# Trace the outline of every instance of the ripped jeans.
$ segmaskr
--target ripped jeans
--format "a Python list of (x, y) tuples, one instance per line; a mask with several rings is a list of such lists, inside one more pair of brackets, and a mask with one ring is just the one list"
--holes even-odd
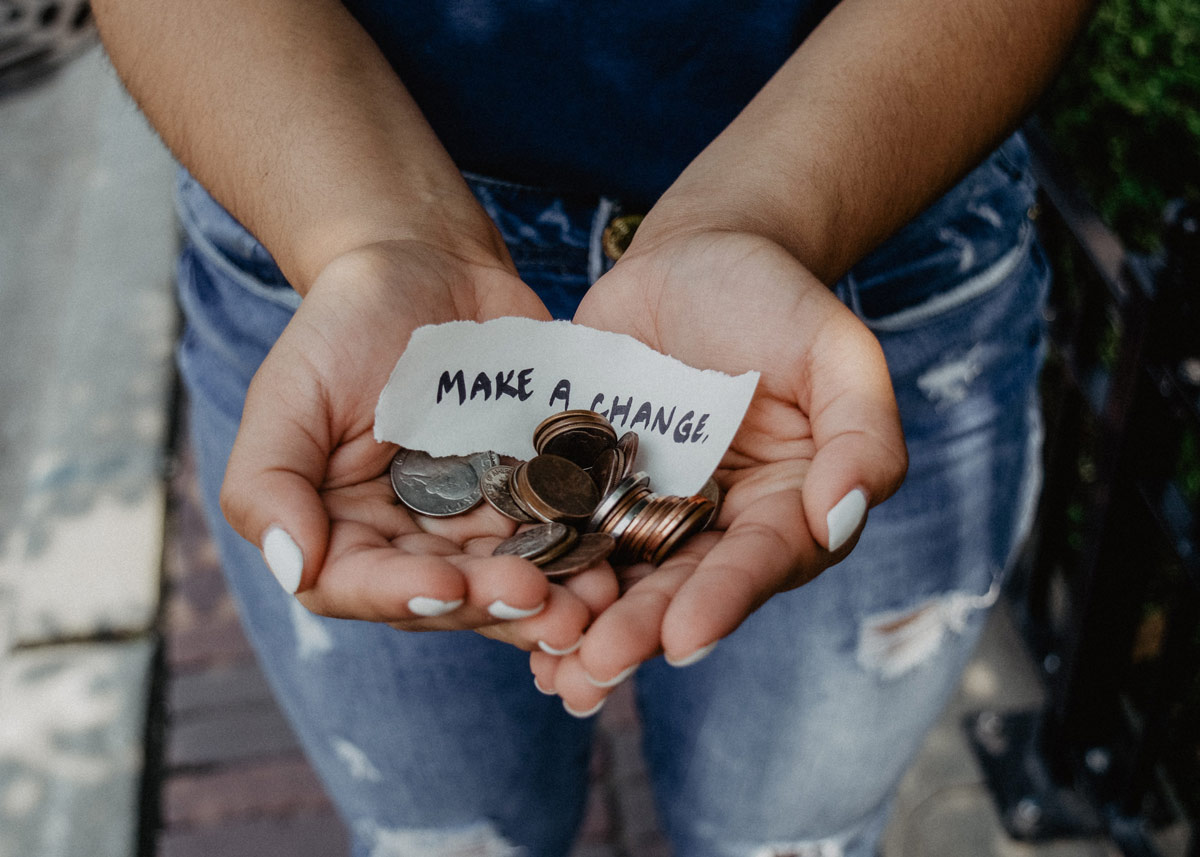
[[(678, 857), (874, 856), (894, 789), (958, 681), (1015, 548), (1027, 527), (1039, 484), (1040, 424), (1036, 398), (1048, 273), (1026, 213), (1034, 200), (1022, 142), (1015, 137), (933, 207), (856, 267), (836, 289), (878, 336), (888, 359), (909, 447), (910, 471), (899, 493), (873, 511), (854, 554), (812, 583), (771, 599), (700, 663), (681, 670), (656, 659), (639, 668), (634, 680), (659, 816)], [(187, 239), (178, 271), (186, 324), (179, 357), (191, 404), (191, 428), (211, 523), (242, 618), (276, 694), (354, 837), (355, 853), (363, 857), (562, 856), (569, 852), (584, 806), (592, 727), (535, 690), (525, 653), (469, 632), (405, 634), (382, 625), (314, 617), (281, 589), (253, 547), (221, 520), (216, 498), (249, 380), (299, 302), (263, 248), (183, 173), (178, 203)], [(587, 286), (607, 268), (598, 236), (619, 205), (613, 199), (576, 199), (470, 176), (473, 188), (508, 240), (520, 272), (558, 317), (568, 317)]]

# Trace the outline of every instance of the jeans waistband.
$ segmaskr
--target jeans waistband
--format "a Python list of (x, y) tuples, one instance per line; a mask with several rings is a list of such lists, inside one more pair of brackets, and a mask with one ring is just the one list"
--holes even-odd
[[(1022, 243), (1035, 193), (1024, 140), (1016, 134), (939, 200), (851, 269), (842, 285), (852, 282), (861, 312), (868, 318), (880, 318), (916, 306), (987, 270)], [(564, 193), (465, 172), (466, 182), (500, 231), (519, 271), (540, 291), (537, 281), (565, 277), (577, 281), (566, 293), (543, 295), (555, 317), (570, 317), (581, 293), (613, 265), (603, 249), (602, 234), (613, 218), (629, 212), (616, 196)], [(178, 180), (178, 203), (184, 227), (192, 241), (220, 254), (224, 262), (269, 290), (291, 290), (268, 251), (183, 169)]]

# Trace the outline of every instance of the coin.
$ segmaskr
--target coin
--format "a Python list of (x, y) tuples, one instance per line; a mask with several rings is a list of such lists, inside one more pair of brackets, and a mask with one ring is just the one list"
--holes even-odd
[(484, 497), (490, 505), (503, 515), (513, 520), (524, 523), (531, 523), (537, 520), (519, 507), (515, 501), (511, 492), (510, 482), (514, 467), (505, 465), (496, 465), (487, 470), (480, 479), (480, 486)]
[(598, 489), (600, 497), (605, 497), (614, 490), (616, 486), (623, 477), (623, 471), (626, 465), (620, 448), (614, 447), (602, 451), (588, 471)]
[(605, 529), (605, 525), (631, 493), (639, 492), (645, 490), (648, 494), (649, 476), (643, 472), (638, 472), (625, 478), (607, 495), (603, 498), (589, 519), (588, 529), (592, 531), (601, 531)]
[(609, 556), (615, 547), (616, 542), (611, 536), (601, 533), (587, 533), (580, 536), (574, 547), (563, 555), (541, 566), (541, 570), (548, 577), (566, 577), (591, 568)]
[(560, 556), (572, 547), (579, 537), (578, 532), (565, 524), (551, 522), (538, 525), (521, 531), (500, 543), (493, 551), (493, 556), (510, 555), (518, 556), (536, 563), (549, 561)]
[(480, 478), (490, 469), (501, 464), (499, 455), (493, 451), (485, 451), (483, 452), (478, 452), (468, 456), (468, 461)]
[(712, 508), (707, 518), (704, 523), (703, 528), (706, 529), (711, 526), (715, 522), (720, 510), (722, 497), (720, 488), (714, 477), (710, 476), (702, 488), (697, 496), (703, 497), (712, 503)]
[(636, 432), (628, 431), (620, 437), (617, 443), (618, 449), (624, 457), (624, 468), (620, 478), (626, 478), (633, 473), (636, 459), (639, 447), (639, 439)]
[(423, 451), (400, 448), (394, 457), (390, 469), (392, 485), (399, 499), (409, 508), (421, 514), (434, 517), (452, 516), (468, 511), (482, 500), (478, 474), (468, 459), (458, 456), (434, 457)]
[(705, 522), (711, 517), (712, 507), (711, 501), (701, 497), (686, 498), (690, 507), (687, 514), (670, 532), (665, 534), (663, 539), (647, 557), (649, 561), (656, 565), (662, 562), (679, 545), (692, 535), (704, 529)]
[(585, 469), (592, 467), (599, 455), (615, 446), (615, 441), (610, 432), (606, 432), (597, 427), (580, 427), (559, 433), (546, 440), (538, 450), (540, 453), (561, 456)]
[(512, 490), (537, 517), (543, 520), (584, 523), (591, 514), (599, 501), (599, 493), (590, 476), (581, 468), (567, 459), (552, 454), (542, 454), (535, 457), (514, 472)]

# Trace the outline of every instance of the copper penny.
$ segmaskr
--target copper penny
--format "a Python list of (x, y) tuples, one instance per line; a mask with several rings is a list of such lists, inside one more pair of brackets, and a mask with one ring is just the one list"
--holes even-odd
[(591, 478), (581, 467), (562, 457), (550, 454), (542, 454), (531, 459), (519, 473), (514, 473), (515, 488), (538, 517), (556, 521), (585, 522), (595, 509), (600, 499), (598, 490)]
[(607, 558), (615, 548), (615, 541), (611, 536), (601, 533), (588, 533), (580, 536), (578, 541), (572, 549), (558, 558), (540, 566), (546, 577), (565, 577), (578, 573), (594, 566)]

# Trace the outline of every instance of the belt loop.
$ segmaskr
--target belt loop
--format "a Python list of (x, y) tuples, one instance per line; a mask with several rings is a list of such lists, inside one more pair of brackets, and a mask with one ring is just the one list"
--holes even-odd
[(588, 274), (589, 284), (593, 284), (607, 271), (611, 264), (603, 248), (603, 237), (604, 231), (618, 207), (616, 200), (606, 196), (600, 196), (594, 213), (589, 241), (588, 264)]
[(855, 313), (859, 318), (863, 317), (858, 285), (853, 270), (847, 272), (834, 288), (835, 295)]

